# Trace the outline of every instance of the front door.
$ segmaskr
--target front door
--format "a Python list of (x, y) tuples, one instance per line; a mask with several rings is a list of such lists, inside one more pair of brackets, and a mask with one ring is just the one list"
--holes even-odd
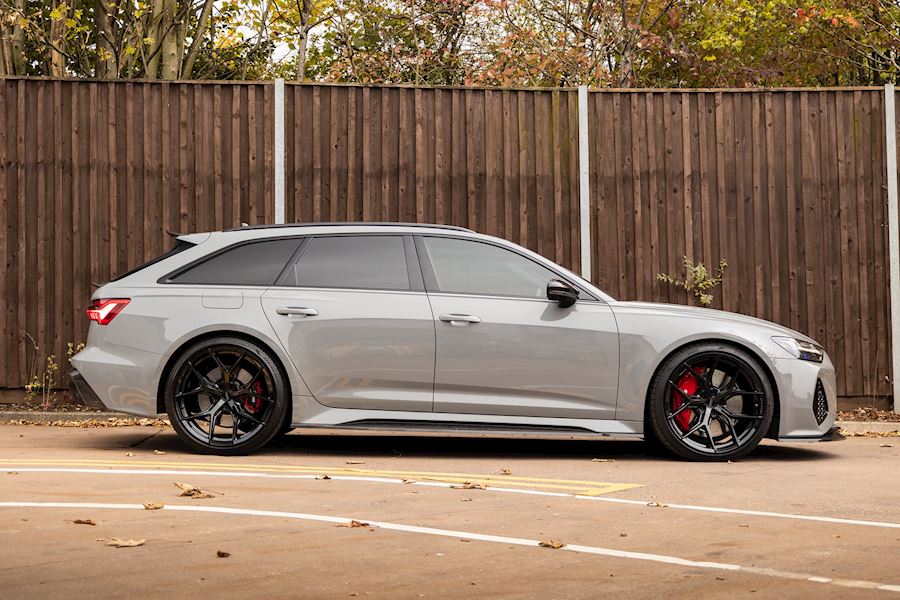
[(521, 416), (613, 419), (615, 414), (618, 372), (618, 333), (612, 312), (607, 304), (584, 295), (573, 307), (563, 308), (545, 298), (547, 282), (563, 277), (525, 255), (491, 243), (459, 238), (421, 236), (418, 246), (435, 319), (436, 349), (434, 411), (439, 412)]
[(433, 398), (434, 347), (434, 325), (410, 236), (373, 234), (316, 236), (307, 241), (295, 263), (282, 276), (278, 285), (267, 290), (262, 299), (265, 314), (315, 399), (326, 407), (413, 411), (431, 411)]

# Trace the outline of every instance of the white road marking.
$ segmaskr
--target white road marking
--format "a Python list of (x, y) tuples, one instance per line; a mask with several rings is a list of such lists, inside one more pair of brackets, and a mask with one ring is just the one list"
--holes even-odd
[[(15, 472), (19, 473), (34, 472), (101, 474), (128, 475), (173, 475), (289, 479), (316, 479), (321, 477), (314, 474), (286, 474), (251, 472), (188, 470), (156, 469), (131, 469), (28, 467), (0, 467), (0, 472)], [(748, 516), (787, 519), (853, 526), (861, 526), (894, 529), (900, 529), (900, 523), (883, 521), (875, 521), (823, 516), (788, 513), (673, 503), (666, 503), (666, 508)], [(488, 485), (484, 491), (567, 498), (647, 507), (650, 501), (618, 498), (606, 496), (588, 496), (559, 492), (496, 487)], [(340, 481), (354, 481), (411, 485), (431, 487), (448, 488), (458, 485), (454, 483), (427, 481), (405, 481), (399, 478), (390, 478), (363, 476), (329, 475), (330, 479)]]
[[(374, 527), (386, 530), (531, 547), (540, 547), (540, 541), (536, 540), (393, 523), (366, 519), (313, 514), (228, 507), (166, 504), (162, 510), (279, 518), (344, 524), (352, 520), (363, 521)], [(729, 571), (834, 585), (844, 587), (880, 590), (900, 593), (900, 585), (888, 584), (862, 580), (832, 579), (809, 574), (724, 563), (705, 561), (696, 561), (668, 555), (626, 551), (609, 548), (571, 544), (560, 548), (566, 551), (617, 558), (654, 562), (694, 568)], [(142, 504), (118, 503), (23, 502), (0, 501), (0, 508), (103, 509), (118, 509), (145, 510)]]

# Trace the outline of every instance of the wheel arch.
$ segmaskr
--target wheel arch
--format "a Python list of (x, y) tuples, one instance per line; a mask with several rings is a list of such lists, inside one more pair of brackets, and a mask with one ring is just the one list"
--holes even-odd
[(164, 394), (165, 385), (173, 366), (184, 353), (188, 347), (205, 340), (226, 336), (242, 339), (258, 345), (268, 352), (278, 367), (288, 387), (288, 423), (292, 418), (292, 405), (293, 383), (281, 354), (274, 348), (272, 344), (258, 337), (242, 331), (222, 329), (203, 332), (182, 341), (167, 359), (160, 373), (157, 390), (157, 413), (166, 413)]
[[(667, 353), (661, 354), (654, 368), (649, 382), (655, 378), (663, 364), (673, 355), (689, 347), (707, 343), (714, 343), (737, 348), (747, 353), (755, 359), (757, 365), (765, 375), (773, 391), (774, 412), (772, 422), (765, 437), (777, 437), (780, 420), (780, 400), (779, 389), (772, 370), (760, 354), (760, 352), (751, 345), (728, 339), (706, 337), (683, 342), (670, 349)], [(644, 398), (644, 414), (645, 432), (647, 429), (646, 424), (649, 420), (651, 385), (647, 385)]]

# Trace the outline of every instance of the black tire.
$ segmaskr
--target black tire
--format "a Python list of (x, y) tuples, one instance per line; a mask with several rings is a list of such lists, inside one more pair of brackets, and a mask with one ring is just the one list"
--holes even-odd
[(740, 348), (723, 343), (709, 342), (695, 344), (679, 350), (660, 365), (650, 384), (648, 400), (649, 435), (669, 452), (681, 458), (694, 461), (723, 461), (741, 458), (754, 450), (769, 430), (774, 415), (775, 398), (771, 383), (756, 358)]
[(194, 452), (229, 456), (244, 455), (255, 451), (269, 443), (285, 428), (290, 410), (290, 391), (289, 384), (277, 359), (260, 345), (242, 338), (224, 336), (204, 340), (192, 345), (182, 352), (171, 368), (164, 387), (165, 405), (171, 424), (182, 441)]

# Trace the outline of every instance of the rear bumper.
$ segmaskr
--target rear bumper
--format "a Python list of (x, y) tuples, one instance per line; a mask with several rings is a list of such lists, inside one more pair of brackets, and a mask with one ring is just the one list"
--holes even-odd
[(106, 407), (102, 402), (96, 393), (85, 380), (81, 373), (76, 369), (69, 370), (69, 377), (73, 384), (76, 396), (84, 405), (95, 408), (106, 409)]
[(783, 436), (778, 438), (778, 442), (822, 442), (841, 441), (847, 439), (840, 432), (840, 428), (837, 426), (833, 426), (823, 434), (816, 436)]

